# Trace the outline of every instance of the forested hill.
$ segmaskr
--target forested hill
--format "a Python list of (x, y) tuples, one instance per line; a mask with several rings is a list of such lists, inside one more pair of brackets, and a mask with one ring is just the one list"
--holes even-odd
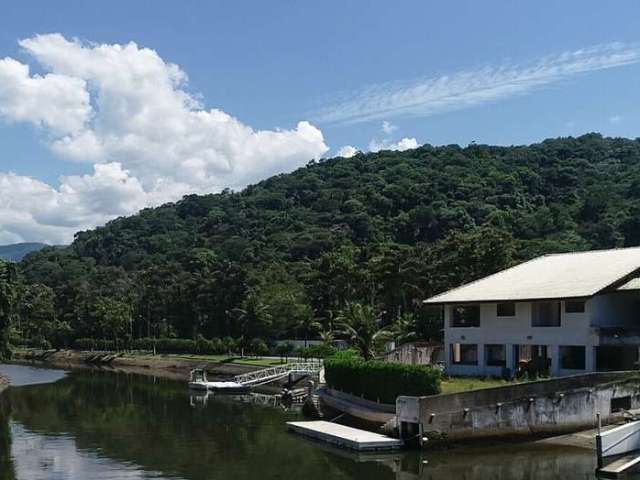
[(137, 215), (115, 220), (96, 230), (79, 233), (73, 245), (62, 249), (46, 249), (30, 256), (20, 265), (25, 280), (35, 285), (33, 295), (55, 304), (56, 321), (68, 322), (76, 336), (111, 335), (112, 329), (142, 335), (277, 337), (308, 334), (315, 318), (328, 328), (333, 317), (349, 301), (373, 304), (387, 323), (406, 311), (424, 317), (420, 301), (428, 296), (540, 253), (640, 244), (640, 140), (604, 138), (591, 134), (576, 138), (553, 139), (529, 146), (499, 147), (481, 145), (432, 147), (427, 145), (412, 151), (360, 154), (350, 159), (338, 158), (314, 162), (290, 174), (276, 176), (239, 192), (187, 197), (177, 203), (146, 210)]
[(0, 259), (12, 262), (18, 262), (24, 258), (28, 254), (43, 248), (47, 245), (42, 243), (29, 242), (27, 243), (21, 243), (6, 245), (0, 245)]

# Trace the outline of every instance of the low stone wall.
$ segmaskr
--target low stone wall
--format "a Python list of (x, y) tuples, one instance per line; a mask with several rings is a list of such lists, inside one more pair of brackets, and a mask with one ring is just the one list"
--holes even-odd
[(427, 437), (457, 440), (497, 436), (563, 433), (594, 427), (596, 420), (596, 413), (600, 413), (604, 424), (623, 415), (622, 409), (640, 409), (640, 375), (627, 372), (614, 372), (582, 375), (446, 395), (426, 397), (399, 397), (396, 405), (398, 421), (401, 431), (416, 433), (421, 430)]

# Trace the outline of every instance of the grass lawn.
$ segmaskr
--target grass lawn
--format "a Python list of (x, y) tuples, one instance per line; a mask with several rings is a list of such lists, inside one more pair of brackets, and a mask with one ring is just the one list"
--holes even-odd
[(503, 386), (513, 384), (518, 382), (509, 381), (501, 379), (491, 378), (456, 377), (449, 377), (441, 381), (442, 394), (454, 393)]

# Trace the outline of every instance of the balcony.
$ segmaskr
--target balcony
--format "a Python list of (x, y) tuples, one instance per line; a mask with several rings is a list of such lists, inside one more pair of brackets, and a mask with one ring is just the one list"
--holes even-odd
[(640, 327), (596, 327), (595, 331), (599, 338), (600, 345), (608, 345), (612, 346), (627, 345), (636, 345), (640, 346)]

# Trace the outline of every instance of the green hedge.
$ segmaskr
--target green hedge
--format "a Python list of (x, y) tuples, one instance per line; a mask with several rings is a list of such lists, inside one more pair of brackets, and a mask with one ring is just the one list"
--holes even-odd
[(398, 396), (403, 395), (422, 396), (440, 393), (440, 381), (441, 375), (439, 371), (429, 367), (417, 365), (408, 365), (378, 361), (366, 361), (361, 358), (350, 353), (340, 353), (325, 360), (325, 375), (327, 384), (333, 388), (349, 393), (363, 397), (369, 400), (385, 403), (394, 404)]

